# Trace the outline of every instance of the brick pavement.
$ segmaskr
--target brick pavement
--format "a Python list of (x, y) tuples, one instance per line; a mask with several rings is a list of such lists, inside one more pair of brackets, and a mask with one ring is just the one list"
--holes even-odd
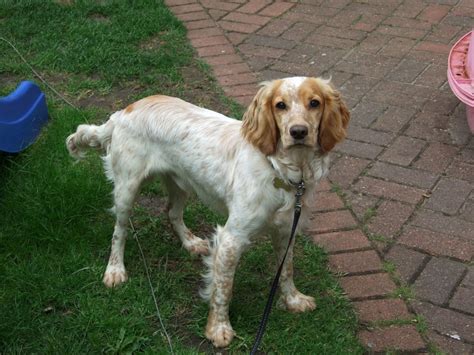
[[(450, 46), (474, 24), (474, 0), (303, 0), (299, 1), (247, 0), (166, 0), (167, 5), (187, 27), (189, 39), (199, 55), (210, 64), (225, 92), (243, 105), (247, 105), (255, 93), (258, 81), (296, 75), (329, 76), (342, 93), (353, 114), (348, 138), (334, 153), (329, 180), (321, 184), (311, 230), (312, 239), (329, 253), (330, 268), (340, 276), (340, 284), (352, 301), (360, 322), (359, 338), (369, 351), (377, 352), (395, 349), (405, 352), (426, 352), (435, 347), (448, 353), (461, 354), (474, 353), (474, 268), (472, 263), (474, 252), (474, 139), (467, 127), (464, 108), (452, 94), (446, 82), (446, 62)], [(416, 314), (424, 319), (428, 329), (418, 333)]]

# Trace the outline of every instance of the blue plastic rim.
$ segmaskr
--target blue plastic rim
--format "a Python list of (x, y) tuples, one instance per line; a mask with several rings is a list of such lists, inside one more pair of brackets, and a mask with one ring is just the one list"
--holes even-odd
[(33, 81), (22, 81), (12, 93), (4, 97), (0, 97), (0, 150), (9, 153), (17, 153), (25, 149), (35, 141), (43, 126), (48, 121), (48, 114), (45, 96), (39, 87)]

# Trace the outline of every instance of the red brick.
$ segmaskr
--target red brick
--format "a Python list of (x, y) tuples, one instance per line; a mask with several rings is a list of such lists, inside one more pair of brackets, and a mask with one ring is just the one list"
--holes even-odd
[(416, 110), (411, 108), (402, 108), (393, 106), (389, 106), (387, 110), (380, 115), (375, 123), (371, 127), (375, 129), (397, 133), (404, 127), (406, 123), (410, 121), (410, 120), (416, 112)]
[(405, 132), (405, 134), (413, 137), (422, 138), (430, 141), (434, 141), (446, 143), (451, 144), (451, 137), (449, 131), (450, 130), (448, 117), (445, 115), (440, 115), (430, 112), (420, 112), (410, 123), (409, 127)]
[(238, 74), (235, 74), (223, 76), (219, 76), (218, 79), (219, 83), (224, 86), (232, 86), (236, 85), (247, 84), (256, 83), (256, 78), (254, 74), (252, 73), (242, 73)]
[(247, 24), (235, 22), (226, 21), (220, 20), (219, 24), (224, 30), (228, 31), (232, 31), (242, 33), (252, 33), (256, 31), (260, 28), (260, 25), (251, 24)]
[(474, 289), (470, 288), (463, 287), (459, 287), (450, 302), (450, 307), (464, 312), (469, 313), (474, 315)]
[(406, 1), (399, 6), (393, 14), (395, 16), (400, 17), (415, 18), (426, 6), (422, 0), (408, 0), (410, 1)]
[(396, 271), (397, 275), (401, 278), (401, 280), (408, 284), (412, 282), (413, 277), (418, 274), (418, 273), (423, 266), (427, 259), (428, 255), (406, 248), (400, 245), (394, 245), (385, 256), (385, 260), (393, 263), (396, 267)]
[(326, 178), (322, 178), (318, 183), (316, 187), (316, 192), (329, 191), (333, 188), (332, 187), (330, 181)]
[(460, 237), (462, 239), (470, 240), (470, 241), (474, 240), (474, 223), (468, 222), (456, 217), (450, 216), (446, 216), (440, 213), (425, 209), (420, 209), (412, 222), (413, 225), (428, 229), (436, 232)]
[(434, 42), (424, 41), (420, 43), (414, 48), (418, 51), (424, 51), (437, 53), (444, 54), (448, 54), (451, 48), (451, 46), (450, 45)]
[(458, 150), (456, 147), (436, 142), (432, 142), (425, 151), (421, 154), (419, 158), (413, 165), (418, 168), (430, 171), (436, 173), (440, 173), (444, 171), (449, 165), (456, 154)]
[(226, 94), (232, 97), (234, 97), (249, 96), (254, 97), (256, 92), (257, 92), (257, 86), (254, 84), (247, 84), (243, 85), (238, 85), (230, 87), (224, 87), (224, 90)]
[(465, 266), (463, 264), (442, 258), (432, 258), (418, 277), (413, 285), (417, 298), (430, 301), (435, 304), (442, 305), (448, 302), (451, 295), (461, 278), (465, 270)]
[(383, 149), (382, 147), (372, 144), (360, 142), (352, 141), (354, 140), (345, 139), (342, 143), (336, 146), (336, 151), (337, 151), (362, 158), (371, 159), (375, 159), (380, 153)]
[(207, 13), (203, 11), (197, 11), (199, 12), (186, 13), (180, 14), (176, 14), (176, 17), (182, 21), (186, 22), (188, 21), (192, 21), (209, 19), (209, 17)]
[(438, 256), (446, 256), (468, 262), (474, 257), (474, 246), (472, 242), (455, 237), (450, 234), (438, 233), (424, 229), (412, 227), (402, 234), (398, 241), (401, 244), (421, 250), (431, 255)]
[(215, 22), (219, 20), (223, 17), (228, 14), (228, 11), (226, 11), (215, 9), (212, 9), (208, 10), (209, 14)]
[(366, 323), (382, 321), (410, 319), (412, 317), (403, 301), (399, 299), (382, 299), (380, 300), (369, 300), (354, 302), (353, 305), (354, 306), (360, 322)]
[(325, 16), (313, 14), (308, 14), (296, 13), (291, 11), (286, 13), (282, 16), (282, 19), (294, 22), (303, 22), (315, 24), (319, 25), (325, 23), (327, 19)]
[(223, 36), (216, 36), (205, 38), (193, 39), (191, 40), (191, 44), (196, 48), (204, 47), (209, 46), (213, 46), (223, 44), (227, 44), (229, 43), (226, 37), (222, 35)]
[(225, 21), (231, 21), (241, 23), (256, 25), (262, 26), (264, 25), (271, 20), (271, 18), (257, 15), (243, 14), (235, 12), (232, 12), (222, 19)]
[(201, 11), (203, 10), (201, 5), (196, 3), (194, 4), (190, 4), (174, 6), (170, 7), (170, 10), (175, 14), (183, 14), (188, 13)]
[(439, 177), (437, 175), (411, 168), (407, 168), (381, 162), (376, 162), (368, 172), (368, 175), (395, 182), (421, 188), (429, 189), (433, 187)]
[(310, 222), (309, 230), (312, 232), (316, 232), (321, 233), (325, 232), (338, 230), (352, 228), (358, 225), (354, 219), (349, 211), (343, 210), (344, 211), (339, 211), (319, 213), (315, 214), (313, 218)]
[(426, 192), (422, 190), (411, 187), (406, 186), (380, 180), (368, 177), (363, 177), (355, 184), (355, 189), (361, 192), (373, 195), (396, 200), (412, 204), (417, 204), (423, 197)]
[(343, 277), (339, 279), (342, 287), (350, 299), (360, 299), (378, 296), (385, 296), (396, 290), (396, 286), (386, 273), (378, 273), (374, 274), (357, 276), (351, 276)]
[(364, 223), (367, 221), (368, 217), (372, 216), (373, 212), (376, 208), (376, 206), (380, 199), (377, 197), (353, 192), (349, 190), (345, 190), (345, 199), (350, 206), (353, 213), (357, 216), (358, 220)]
[(281, 49), (287, 49), (285, 50), (291, 49), (295, 46), (295, 42), (293, 41), (286, 40), (282, 38), (278, 38), (258, 35), (253, 35), (249, 37), (248, 42), (253, 44), (267, 47), (271, 47)]
[(376, 329), (372, 331), (364, 330), (360, 331), (358, 335), (361, 341), (370, 352), (375, 352), (375, 353), (394, 350), (404, 352), (414, 352), (422, 350), (426, 347), (424, 342), (414, 326), (410, 325), (404, 325), (400, 326), (393, 326), (386, 328)]
[(264, 27), (257, 32), (260, 35), (275, 37), (279, 36), (289, 28), (294, 23), (289, 21), (278, 19), (274, 19), (270, 22)]
[(411, 305), (413, 306), (416, 313), (423, 315), (429, 326), (429, 327), (439, 332), (439, 333), (458, 337), (463, 341), (474, 343), (474, 317), (463, 314), (459, 312), (433, 305), (429, 303), (414, 301)]
[[(213, 66), (213, 70), (215, 74), (215, 75), (219, 76), (224, 75), (229, 75), (234, 74), (251, 72), (251, 71), (249, 67), (246, 63), (237, 63), (235, 64), (231, 64), (217, 65)], [(252, 93), (256, 93), (255, 88), (254, 88), (252, 92)]]
[(388, 37), (390, 36), (410, 38), (415, 40), (421, 38), (426, 35), (429, 29), (410, 28), (384, 25), (380, 25), (382, 26), (377, 27), (376, 32)]
[(287, 11), (294, 6), (294, 4), (286, 2), (278, 2), (270, 5), (260, 12), (260, 15), (272, 17), (277, 17), (283, 14)]
[(405, 56), (413, 47), (416, 43), (416, 40), (412, 39), (396, 37), (391, 39), (387, 44), (380, 52), (380, 54), (395, 57), (401, 58)]
[(461, 161), (454, 161), (452, 165), (448, 168), (447, 173), (447, 175), (453, 177), (468, 181), (472, 183), (474, 183), (474, 165), (472, 164), (467, 164)]
[(353, 231), (348, 231), (328, 233), (322, 234), (313, 235), (313, 241), (320, 246), (330, 253), (362, 249), (370, 247), (370, 243), (368, 239), (363, 234), (360, 230), (351, 230)]
[(311, 25), (307, 23), (296, 23), (295, 25), (288, 30), (283, 33), (282, 38), (284, 38), (288, 40), (296, 41), (300, 41), (306, 37), (308, 35), (315, 30), (316, 25)]
[(369, 221), (368, 226), (368, 230), (372, 233), (389, 238), (394, 238), (398, 232), (411, 215), (414, 210), (415, 206), (411, 205), (408, 206), (399, 202), (393, 201), (383, 201), (376, 211), (376, 216)]
[(474, 265), (473, 265), (468, 268), (468, 271), (461, 284), (463, 286), (471, 288), (474, 288)]
[(396, 164), (407, 166), (415, 159), (424, 147), (426, 143), (423, 141), (408, 137), (404, 136), (400, 136), (391, 145), (379, 158), (381, 160)]
[(332, 270), (337, 273), (341, 273), (350, 275), (351, 274), (375, 271), (382, 271), (382, 264), (380, 258), (377, 253), (373, 250), (369, 250), (367, 251), (360, 251), (343, 253), (331, 255), (329, 258), (329, 264)]
[(188, 30), (198, 29), (207, 28), (215, 26), (215, 22), (209, 19), (204, 19), (206, 20), (201, 20), (186, 22), (184, 24)]
[(429, 198), (425, 203), (424, 207), (452, 215), (456, 214), (464, 203), (468, 197), (473, 188), (471, 184), (462, 180), (448, 178), (444, 179), (441, 179)]
[(220, 29), (216, 27), (211, 27), (209, 28), (194, 29), (189, 31), (188, 31), (187, 35), (189, 39), (207, 38), (213, 36), (219, 36), (223, 34), (221, 29)]
[(335, 210), (344, 208), (344, 204), (339, 196), (334, 192), (318, 192), (314, 197), (308, 204), (311, 211), (316, 212)]
[(242, 43), (248, 36), (249, 35), (241, 33), (233, 32), (228, 32), (227, 35), (228, 38), (231, 42), (233, 44), (236, 46)]
[(347, 188), (364, 170), (370, 162), (369, 160), (361, 159), (344, 155), (333, 164), (331, 168), (328, 176), (331, 181), (344, 188)]
[(435, 344), (437, 348), (447, 354), (474, 354), (474, 346), (465, 343), (461, 341), (448, 336), (444, 336), (440, 335), (433, 331), (428, 331), (428, 339)]
[(221, 55), (207, 58), (206, 61), (211, 65), (212, 65), (233, 64), (242, 62), (242, 58), (239, 56), (235, 54), (224, 54), (226, 55)]
[(245, 13), (254, 14), (256, 13), (263, 8), (268, 4), (268, 0), (251, 0), (246, 3), (246, 4), (239, 8), (238, 9), (237, 11)]
[(197, 3), (197, 0), (165, 0), (165, 4), (170, 7), (172, 6), (183, 5), (188, 4)]
[(215, 0), (200, 0), (201, 4), (205, 7), (209, 9), (214, 9), (227, 11), (231, 11), (235, 9), (240, 5), (238, 4)]
[(321, 46), (331, 47), (335, 48), (348, 49), (353, 48), (357, 43), (357, 41), (351, 39), (334, 37), (333, 36), (321, 35), (317, 32), (308, 36), (305, 40), (305, 42)]
[(223, 45), (210, 46), (197, 48), (197, 49), (199, 56), (204, 57), (214, 56), (218, 55), (229, 54), (233, 54), (235, 53), (234, 48), (232, 45), (228, 44), (221, 44)]
[[(375, 144), (381, 146), (388, 146), (393, 139), (394, 135), (390, 133), (382, 132), (374, 130), (361, 127), (356, 125), (351, 125), (353, 126), (349, 126), (348, 133), (348, 138), (352, 140), (358, 141)], [(347, 90), (351, 92), (351, 89)], [(343, 86), (346, 87), (346, 84)]]
[(383, 23), (390, 26), (395, 27), (407, 28), (416, 29), (426, 30), (431, 28), (431, 24), (425, 21), (418, 19), (413, 19), (407, 18), (390, 16)]
[(418, 17), (420, 19), (426, 21), (430, 23), (435, 24), (439, 23), (447, 14), (451, 8), (451, 6), (443, 5), (431, 4), (426, 7), (421, 13)]
[(264, 57), (273, 58), (275, 59), (280, 57), (286, 53), (286, 50), (256, 45), (250, 43), (246, 43), (239, 46), (239, 49), (241, 52), (250, 56), (260, 56)]

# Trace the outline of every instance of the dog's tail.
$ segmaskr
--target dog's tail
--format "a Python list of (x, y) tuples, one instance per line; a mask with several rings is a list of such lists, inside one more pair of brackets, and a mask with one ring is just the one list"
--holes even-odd
[(93, 149), (106, 152), (109, 148), (114, 127), (113, 120), (109, 120), (104, 124), (99, 126), (95, 125), (86, 125), (88, 124), (79, 125), (76, 132), (67, 137), (66, 144), (68, 150), (71, 156), (77, 159), (80, 159), (84, 157), (87, 149)]

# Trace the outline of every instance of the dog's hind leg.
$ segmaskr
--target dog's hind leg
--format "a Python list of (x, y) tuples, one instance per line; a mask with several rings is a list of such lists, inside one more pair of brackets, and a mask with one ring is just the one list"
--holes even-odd
[(104, 284), (108, 287), (113, 287), (125, 282), (128, 278), (124, 263), (124, 251), (129, 221), (135, 199), (139, 191), (143, 179), (139, 176), (120, 174), (114, 174), (114, 209), (116, 216), (116, 222), (112, 239), (111, 252), (109, 260), (103, 279)]
[(193, 254), (202, 255), (207, 255), (209, 252), (209, 245), (208, 241), (197, 237), (188, 229), (184, 223), (183, 216), (183, 212), (188, 195), (188, 193), (180, 188), (173, 180), (170, 176), (165, 176), (161, 179), (165, 185), (168, 192), (168, 216), (174, 232), (177, 234), (186, 250)]

